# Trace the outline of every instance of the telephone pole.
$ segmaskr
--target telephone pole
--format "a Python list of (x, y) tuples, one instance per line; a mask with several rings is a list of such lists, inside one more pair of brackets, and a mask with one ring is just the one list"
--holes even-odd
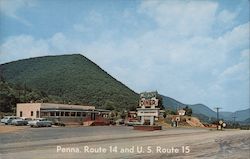
[(217, 129), (218, 131), (219, 119), (219, 109), (222, 109), (219, 107), (215, 107), (217, 114)]
[(235, 123), (237, 116), (236, 118), (236, 114), (235, 112), (232, 118), (234, 119), (233, 122), (233, 126), (235, 130)]
[(219, 119), (219, 109), (222, 109), (219, 107), (215, 107), (217, 114), (217, 122)]

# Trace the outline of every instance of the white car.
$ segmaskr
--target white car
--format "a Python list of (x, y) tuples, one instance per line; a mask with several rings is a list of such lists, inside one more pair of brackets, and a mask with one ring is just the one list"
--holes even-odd
[(33, 120), (28, 122), (28, 126), (29, 125), (32, 127), (51, 127), (52, 125), (52, 121), (50, 121), (45, 118), (38, 118)]
[(1, 118), (1, 123), (4, 123), (5, 125), (9, 125), (13, 122), (11, 121), (18, 118), (15, 116), (5, 116), (2, 120)]
[(24, 117), (21, 118), (17, 117), (17, 118), (12, 120), (11, 124), (16, 126), (20, 126), (27, 125), (29, 120), (31, 120), (31, 118), (22, 118)]

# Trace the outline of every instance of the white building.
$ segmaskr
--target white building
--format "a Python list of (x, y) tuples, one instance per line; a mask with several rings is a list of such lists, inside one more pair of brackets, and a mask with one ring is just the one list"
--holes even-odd
[(186, 111), (182, 109), (181, 109), (179, 110), (178, 111), (178, 115), (184, 116), (186, 113)]

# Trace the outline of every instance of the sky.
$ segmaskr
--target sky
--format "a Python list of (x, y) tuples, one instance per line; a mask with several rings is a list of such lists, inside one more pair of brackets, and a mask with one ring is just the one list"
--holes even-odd
[(16, 60), (40, 56), (80, 53), (97, 64), (111, 75), (138, 93), (144, 91), (156, 90), (161, 94), (171, 97), (183, 103), (190, 104), (202, 103), (212, 108), (221, 107), (223, 111), (233, 111), (249, 108), (249, 82), (250, 78), (249, 49), (249, 0), (230, 1), (224, 0), (214, 1), (196, 0), (192, 1), (164, 0), (79, 0), (0, 0), (0, 64)]

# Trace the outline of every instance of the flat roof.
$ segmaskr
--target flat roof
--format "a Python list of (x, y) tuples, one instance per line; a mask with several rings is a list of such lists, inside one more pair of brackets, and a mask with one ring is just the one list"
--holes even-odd
[(39, 105), (41, 109), (70, 109), (85, 110), (95, 110), (95, 106), (91, 106), (75, 105), (64, 104), (48, 103), (18, 103), (17, 106), (22, 106), (26, 107), (24, 106), (35, 105)]

